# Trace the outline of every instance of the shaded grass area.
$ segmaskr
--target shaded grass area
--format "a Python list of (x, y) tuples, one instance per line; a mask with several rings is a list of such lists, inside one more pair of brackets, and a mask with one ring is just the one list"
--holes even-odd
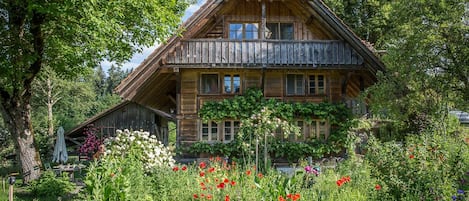
[[(34, 193), (31, 188), (30, 185), (24, 184), (22, 179), (20, 175), (16, 177), (16, 181), (13, 187), (13, 193), (15, 201), (48, 201), (61, 200), (66, 201), (81, 200), (79, 192), (79, 187), (71, 193), (64, 195), (60, 197), (54, 196), (39, 196)], [(8, 201), (9, 197), (9, 188), (10, 186), (8, 182), (8, 178), (11, 173), (18, 173), (20, 169), (17, 165), (10, 160), (0, 163), (0, 201)], [(84, 172), (74, 172), (75, 181), (82, 181), (84, 176)]]

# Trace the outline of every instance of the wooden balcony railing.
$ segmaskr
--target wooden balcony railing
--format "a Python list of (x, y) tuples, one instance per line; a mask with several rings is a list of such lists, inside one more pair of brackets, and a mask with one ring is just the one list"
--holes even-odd
[(167, 55), (165, 63), (169, 65), (199, 65), (222, 66), (231, 65), (254, 66), (294, 65), (318, 66), (337, 65), (361, 65), (364, 59), (359, 55), (346, 43), (342, 41), (288, 41), (266, 40), (257, 40), (241, 41), (222, 39), (195, 39), (193, 40), (185, 40), (168, 55)]

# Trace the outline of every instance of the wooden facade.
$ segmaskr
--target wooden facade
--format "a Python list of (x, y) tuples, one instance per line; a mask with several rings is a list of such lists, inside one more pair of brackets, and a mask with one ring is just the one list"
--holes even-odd
[(166, 144), (168, 143), (168, 121), (174, 121), (173, 117), (170, 115), (160, 111), (146, 107), (136, 103), (128, 101), (123, 102), (89, 119), (66, 133), (67, 140), (73, 142), (78, 145), (84, 141), (84, 130), (90, 126), (97, 129), (99, 133), (96, 134), (102, 137), (110, 137), (115, 136), (116, 130), (122, 130), (126, 129), (133, 130), (140, 130), (149, 132), (151, 134), (156, 135), (159, 140)]
[[(371, 47), (358, 37), (319, 0), (308, 1), (298, 0), (266, 0), (258, 1), (236, 0), (209, 0), (196, 13), (183, 24), (185, 31), (179, 36), (174, 36), (156, 50), (130, 75), (117, 88), (118, 93), (126, 99), (167, 112), (176, 111), (177, 139), (179, 146), (199, 141), (224, 141), (229, 138), (224, 132), (237, 126), (236, 119), (220, 123), (203, 123), (200, 119), (198, 113), (205, 102), (222, 100), (241, 94), (248, 88), (263, 88), (265, 97), (291, 102), (345, 102), (351, 106), (357, 105), (355, 98), (366, 88), (374, 84), (376, 80), (376, 72), (384, 70), (384, 66)], [(318, 120), (317, 125), (308, 125), (312, 127), (327, 126)], [(311, 133), (308, 135), (320, 137)]]

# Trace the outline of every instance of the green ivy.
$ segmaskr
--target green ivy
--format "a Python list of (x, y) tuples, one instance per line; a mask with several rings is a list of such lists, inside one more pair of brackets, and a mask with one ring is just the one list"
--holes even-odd
[[(347, 137), (347, 132), (352, 125), (351, 116), (351, 111), (344, 104), (330, 103), (326, 102), (320, 103), (305, 103), (283, 102), (276, 99), (269, 99), (265, 98), (261, 90), (252, 88), (245, 91), (244, 95), (238, 95), (231, 99), (225, 99), (222, 101), (214, 101), (205, 103), (198, 114), (204, 122), (213, 121), (222, 121), (226, 119), (237, 119), (241, 120), (249, 118), (254, 114), (258, 114), (264, 108), (268, 108), (273, 112), (273, 116), (292, 122), (295, 119), (302, 119), (309, 123), (314, 119), (320, 119), (327, 120), (331, 126), (331, 130), (328, 141), (312, 139), (305, 142), (294, 142), (284, 141), (280, 139), (272, 139), (269, 143), (269, 152), (273, 158), (284, 158), (291, 162), (309, 156), (316, 158), (320, 158), (326, 155), (338, 153), (344, 150)], [(235, 158), (241, 157), (242, 146), (248, 142), (247, 138), (242, 139), (236, 138), (233, 142), (227, 143), (215, 143), (197, 142), (185, 150), (194, 154), (207, 153), (213, 155), (229, 156)], [(255, 146), (250, 146), (251, 150)]]

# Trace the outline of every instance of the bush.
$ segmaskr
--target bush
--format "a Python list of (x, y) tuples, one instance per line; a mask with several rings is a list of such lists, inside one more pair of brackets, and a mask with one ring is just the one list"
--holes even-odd
[(143, 200), (159, 200), (152, 198), (157, 197), (154, 193), (156, 191), (150, 186), (154, 185), (150, 175), (160, 169), (166, 169), (170, 170), (174, 163), (171, 151), (167, 148), (153, 136), (146, 132), (132, 131), (127, 130), (123, 131), (118, 130), (115, 138), (106, 139), (104, 143), (107, 149), (104, 155), (97, 161), (90, 164), (87, 175), (85, 179), (86, 189), (86, 199), (91, 200)]
[(370, 138), (366, 158), (372, 166), (372, 176), (377, 178), (388, 188), (390, 193), (394, 200), (447, 200), (457, 194), (458, 190), (468, 189), (468, 185), (465, 180), (466, 174), (469, 169), (469, 151), (468, 146), (459, 136), (441, 135), (426, 135), (417, 136), (409, 136), (404, 143), (392, 142), (381, 143), (374, 138)]
[(31, 191), (35, 196), (42, 197), (52, 197), (57, 198), (55, 197), (63, 196), (69, 193), (75, 189), (75, 184), (71, 182), (66, 172), (61, 177), (57, 177), (53, 171), (48, 170), (48, 171), (43, 172), (39, 180), (32, 181), (30, 187)]

